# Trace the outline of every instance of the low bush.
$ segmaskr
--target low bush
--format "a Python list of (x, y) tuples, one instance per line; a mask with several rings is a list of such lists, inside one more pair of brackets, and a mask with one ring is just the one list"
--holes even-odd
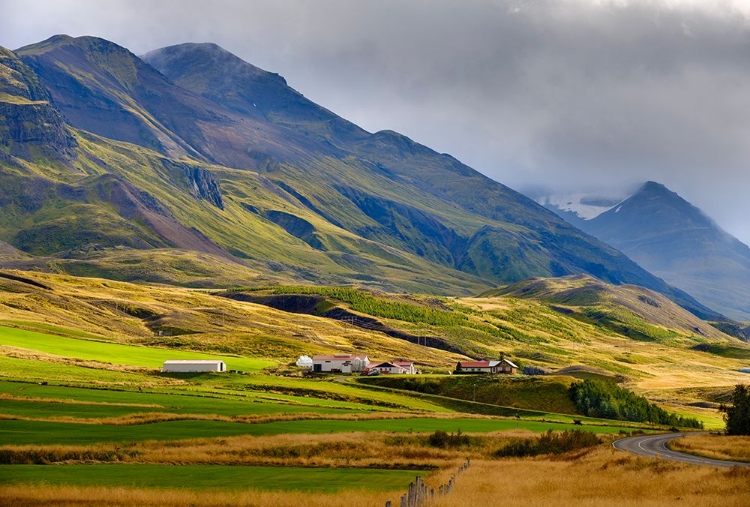
[(494, 457), (522, 457), (535, 456), (545, 454), (561, 454), (593, 446), (603, 443), (594, 433), (578, 430), (572, 430), (554, 433), (551, 429), (538, 438), (524, 439), (516, 439), (498, 450), (494, 453)]
[(437, 430), (432, 434), (430, 435), (428, 441), (430, 446), (441, 448), (455, 448), (470, 445), (470, 438), (466, 435), (462, 434), (460, 430), (455, 433), (448, 433), (442, 430)]

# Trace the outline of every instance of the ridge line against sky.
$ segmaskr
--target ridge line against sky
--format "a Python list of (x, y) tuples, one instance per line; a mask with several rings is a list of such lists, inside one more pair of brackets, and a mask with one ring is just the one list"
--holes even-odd
[(750, 182), (750, 18), (750, 1), (648, 0), (463, 0), (383, 0), (251, 1), (143, 0), (62, 0), (56, 1), (4, 0), (0, 28), (0, 45), (13, 49), (59, 34), (100, 36), (124, 46), (137, 54), (182, 42), (215, 42), (250, 63), (284, 76), (290, 85), (314, 101), (370, 131), (393, 129), (441, 152), (447, 152), (498, 181), (524, 192), (545, 185), (556, 192), (581, 188), (628, 187), (649, 180), (659, 181), (697, 206), (745, 243), (750, 243), (750, 224), (746, 220)]

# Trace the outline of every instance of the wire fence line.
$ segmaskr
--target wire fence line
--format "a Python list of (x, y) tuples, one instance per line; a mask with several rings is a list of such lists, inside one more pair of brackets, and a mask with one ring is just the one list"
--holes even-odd
[[(470, 460), (468, 457), (466, 462), (460, 466), (447, 483), (439, 486), (437, 490), (433, 488), (428, 489), (422, 477), (416, 477), (415, 481), (409, 484), (407, 492), (400, 497), (399, 507), (425, 507), (434, 501), (437, 496), (443, 496), (450, 493), (458, 476), (470, 467)], [(395, 507), (391, 501), (387, 501), (384, 507)]]

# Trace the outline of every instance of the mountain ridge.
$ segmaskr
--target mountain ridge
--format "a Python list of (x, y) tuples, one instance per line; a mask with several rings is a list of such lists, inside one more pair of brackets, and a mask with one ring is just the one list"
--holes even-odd
[[(555, 276), (585, 272), (615, 283), (639, 283), (669, 294), (701, 315), (719, 317), (684, 293), (666, 285), (615, 250), (582, 233), (521, 194), (489, 179), (450, 156), (438, 153), (393, 131), (370, 134), (289, 89), (283, 78), (261, 74), (265, 88), (253, 91), (258, 97), (293, 95), (298, 104), (280, 112), (280, 102), (270, 101), (262, 116), (237, 113), (237, 99), (246, 105), (255, 96), (241, 98), (242, 83), (229, 83), (209, 98), (176, 84), (175, 80), (113, 43), (92, 37), (56, 37), (17, 51), (22, 61), (37, 74), (80, 143), (71, 174), (59, 174), (66, 184), (76, 186), (110, 172), (137, 190), (129, 193), (154, 215), (206, 242), (207, 253), (226, 252), (241, 265), (285, 273), (315, 282), (362, 282), (405, 290), (459, 292), (533, 276)], [(100, 215), (104, 204), (111, 237), (64, 238), (70, 253), (102, 243), (105, 250), (123, 243), (117, 228), (125, 225), (129, 235), (143, 239), (155, 237), (154, 219), (131, 223), (121, 207), (112, 215), (111, 196), (89, 193), (78, 211)], [(175, 76), (196, 87), (225, 67), (187, 66), (194, 74)], [(38, 232), (23, 247), (38, 254), (59, 255), (61, 251), (47, 248)], [(41, 232), (51, 219), (35, 211), (23, 216)], [(249, 65), (215, 46), (200, 45), (233, 64)], [(12, 244), (23, 231), (8, 223), (0, 238)], [(150, 57), (168, 71), (168, 48)], [(177, 57), (191, 59), (195, 45), (178, 50)], [(64, 236), (62, 216), (54, 234)], [(176, 244), (162, 233), (162, 247)], [(251, 66), (246, 69), (251, 77), (259, 73)], [(131, 240), (131, 247), (146, 247)], [(42, 208), (52, 203), (39, 201)]]

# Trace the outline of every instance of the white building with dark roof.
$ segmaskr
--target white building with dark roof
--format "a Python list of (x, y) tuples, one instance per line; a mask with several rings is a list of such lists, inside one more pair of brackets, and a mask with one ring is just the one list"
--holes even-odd
[(343, 373), (364, 372), (367, 368), (369, 364), (369, 359), (367, 355), (339, 354), (333, 355), (315, 355), (312, 359), (312, 371), (323, 373)]
[(413, 362), (403, 361), (391, 361), (370, 365), (368, 369), (370, 371), (377, 371), (381, 374), (415, 374), (416, 372)]

